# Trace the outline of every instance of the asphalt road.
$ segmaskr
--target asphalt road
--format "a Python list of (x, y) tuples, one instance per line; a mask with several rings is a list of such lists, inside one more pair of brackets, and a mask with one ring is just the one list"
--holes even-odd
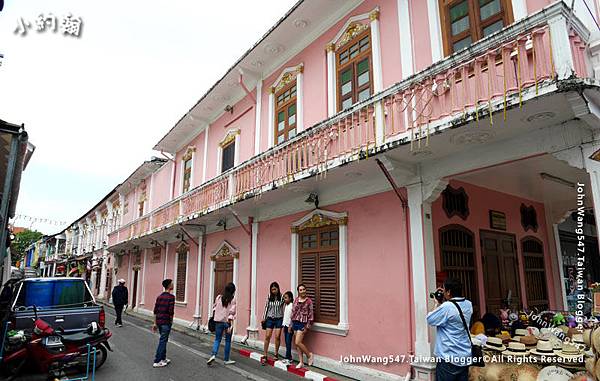
[[(150, 323), (124, 314), (124, 327), (118, 328), (113, 326), (114, 316), (107, 314), (107, 325), (113, 333), (110, 343), (114, 352), (109, 352), (107, 362), (97, 371), (95, 379), (101, 381), (138, 381), (176, 381), (199, 380), (229, 381), (244, 380), (266, 381), (287, 380), (300, 380), (301, 378), (287, 372), (267, 366), (263, 367), (257, 361), (242, 357), (232, 348), (231, 359), (238, 361), (233, 365), (225, 366), (222, 361), (223, 343), (216, 361), (210, 366), (205, 365), (210, 353), (210, 345), (208, 341), (195, 338), (173, 331), (171, 333), (167, 351), (167, 355), (172, 361), (166, 368), (152, 368), (153, 358), (158, 341), (158, 334), (153, 334), (150, 330)], [(44, 379), (38, 376), (28, 375), (17, 379), (24, 381), (35, 381)]]

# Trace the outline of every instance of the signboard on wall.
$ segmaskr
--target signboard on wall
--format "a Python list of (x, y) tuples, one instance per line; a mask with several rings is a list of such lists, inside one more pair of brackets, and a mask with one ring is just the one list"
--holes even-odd
[(490, 228), (493, 229), (506, 231), (506, 216), (504, 212), (490, 210), (489, 212), (490, 224)]
[(161, 259), (161, 249), (160, 247), (157, 247), (153, 248), (151, 259), (151, 263), (160, 263)]

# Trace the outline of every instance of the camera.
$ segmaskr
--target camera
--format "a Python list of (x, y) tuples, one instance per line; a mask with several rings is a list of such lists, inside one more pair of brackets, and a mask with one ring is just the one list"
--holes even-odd
[(442, 302), (444, 298), (444, 293), (443, 291), (438, 289), (434, 292), (430, 292), (429, 296), (431, 299), (435, 299), (440, 302)]

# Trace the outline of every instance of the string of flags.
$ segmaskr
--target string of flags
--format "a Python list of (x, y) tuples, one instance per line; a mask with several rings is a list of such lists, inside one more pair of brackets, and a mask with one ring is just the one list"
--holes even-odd
[(37, 217), (30, 216), (21, 214), (17, 214), (13, 219), (13, 223), (19, 220), (22, 221), (30, 223), (39, 223), (51, 225), (56, 226), (61, 226), (66, 225), (69, 223), (65, 221), (60, 221), (49, 218)]

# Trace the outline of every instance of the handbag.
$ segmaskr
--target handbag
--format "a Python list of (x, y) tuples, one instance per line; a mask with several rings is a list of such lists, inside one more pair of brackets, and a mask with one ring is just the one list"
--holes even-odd
[(214, 318), (214, 310), (213, 312), (213, 316), (211, 316), (208, 322), (208, 330), (212, 333), (214, 333), (216, 330), (216, 324)]
[(470, 366), (481, 367), (485, 367), (483, 356), (483, 352), (481, 346), (477, 345), (474, 345), (471, 339), (471, 336), (462, 311), (459, 305), (454, 300), (449, 300), (454, 304), (458, 310), (465, 329), (469, 338), (471, 345), (471, 362)]

